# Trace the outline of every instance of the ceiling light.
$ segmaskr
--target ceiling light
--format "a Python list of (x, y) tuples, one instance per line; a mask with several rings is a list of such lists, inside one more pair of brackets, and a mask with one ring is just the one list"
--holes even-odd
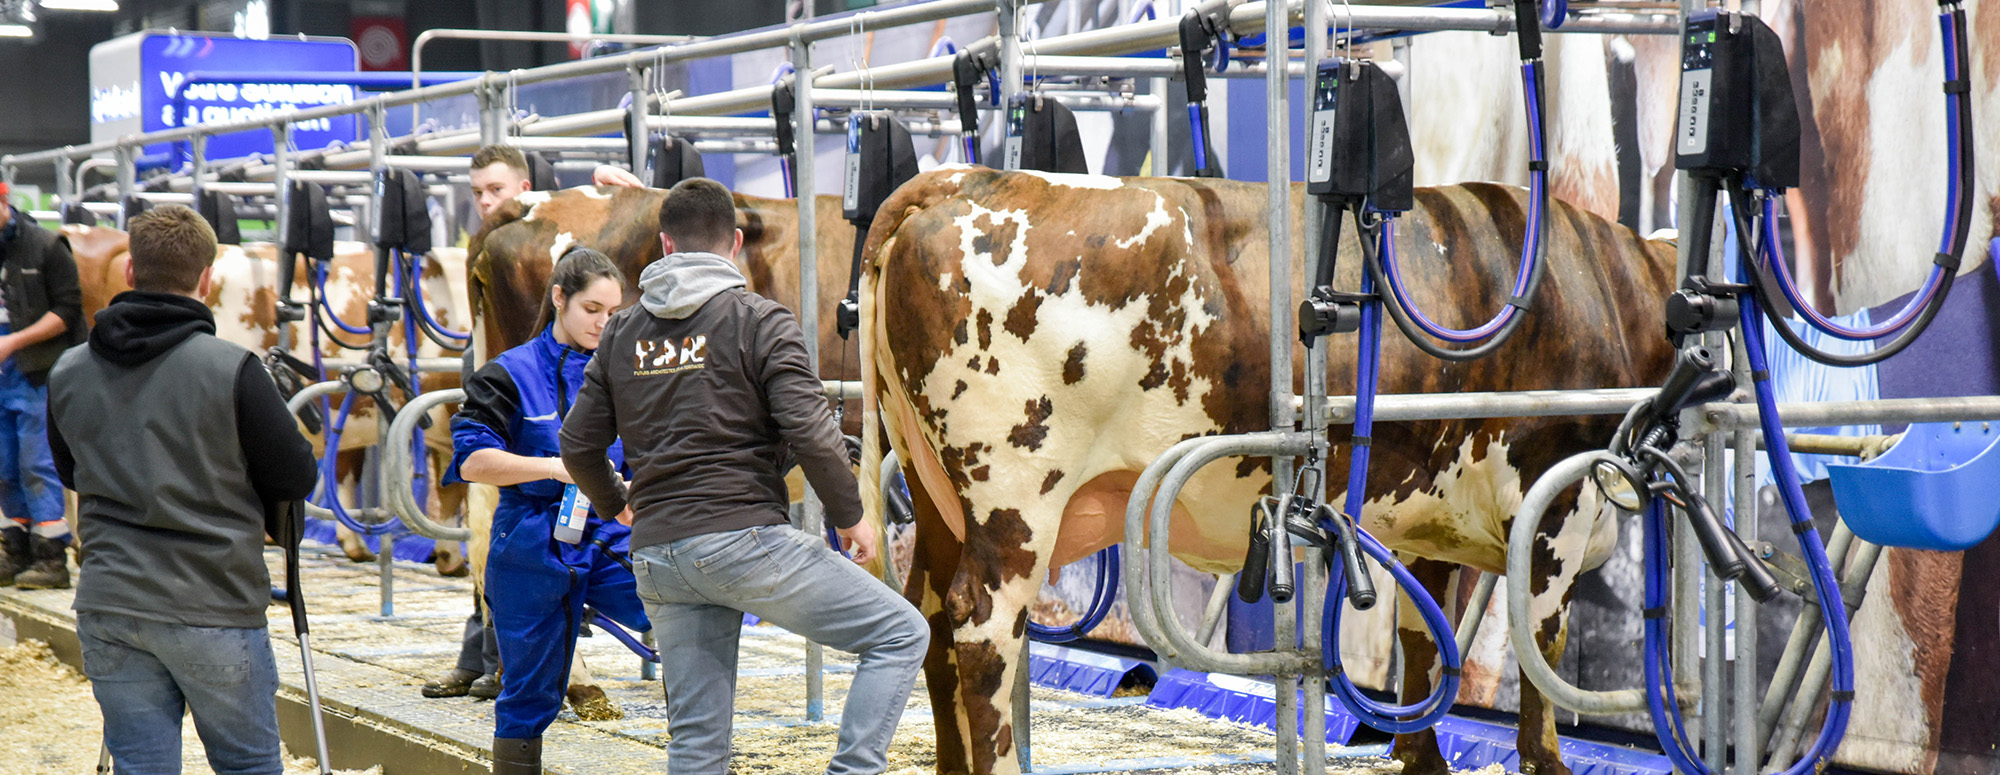
[(26, 25), (18, 24), (0, 24), (0, 37), (26, 38), (30, 38), (34, 36), (34, 32), (32, 28)]
[(38, 4), (45, 10), (68, 11), (115, 12), (119, 10), (119, 6), (116, 0), (39, 0)]

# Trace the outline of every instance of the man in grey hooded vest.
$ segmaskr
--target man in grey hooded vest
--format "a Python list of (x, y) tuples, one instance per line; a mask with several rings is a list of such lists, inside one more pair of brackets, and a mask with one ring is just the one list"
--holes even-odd
[(48, 429), (58, 475), (79, 497), (79, 534), (87, 547), (73, 601), (85, 667), (104, 719), (104, 740), (121, 774), (180, 773), (182, 712), (190, 709), (212, 768), (219, 775), (278, 775), (282, 772), (275, 709), (277, 678), (265, 613), (271, 594), (262, 538), (275, 529), (276, 505), (308, 496), (316, 481), (313, 455), (263, 366), (250, 351), (215, 337), (214, 315), (201, 300), (209, 293), (216, 238), (206, 221), (187, 207), (168, 204), (132, 218), (126, 280), (135, 290), (119, 294), (97, 317), (87, 343), (62, 355), (50, 375)]
[[(722, 775), (728, 768), (738, 637), (744, 611), (830, 647), (861, 656), (843, 715), (830, 775), (872, 775), (886, 768), (886, 753), (929, 644), (929, 628), (917, 610), (892, 589), (829, 549), (824, 539), (790, 528), (784, 472), (795, 457), (857, 563), (877, 554), (875, 532), (862, 521), (858, 487), (796, 318), (781, 305), (749, 291), (732, 258), (743, 244), (731, 193), (715, 181), (695, 177), (674, 186), (659, 212), (666, 256), (641, 272), (642, 304), (618, 312), (608, 325), (561, 433), (563, 463), (598, 511), (632, 525), (633, 571), (659, 645), (670, 723), (668, 770), (673, 775)], [(605, 456), (613, 440), (622, 440), (633, 479), (628, 492)]]

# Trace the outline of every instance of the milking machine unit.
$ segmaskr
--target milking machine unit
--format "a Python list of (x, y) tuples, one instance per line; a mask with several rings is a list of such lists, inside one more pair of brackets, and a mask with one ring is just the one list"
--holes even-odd
[(780, 65), (779, 70), (773, 77), (771, 105), (771, 113), (774, 123), (775, 154), (779, 162), (785, 197), (792, 200), (797, 197), (796, 186), (796, 129), (792, 121), (796, 106), (794, 83), (790, 76), (795, 70), (789, 61)]
[[(1908, 346), (1929, 325), (1948, 294), (1969, 229), (1973, 163), (1971, 115), (1963, 69), (1968, 61), (1963, 9), (1955, 3), (1943, 3), (1940, 8), (1951, 167), (1948, 183), (1949, 212), (1940, 247), (1924, 285), (1902, 309), (1880, 325), (1854, 329), (1828, 320), (1797, 294), (1781, 253), (1776, 228), (1776, 196), (1798, 182), (1800, 123), (1780, 38), (1754, 16), (1707, 10), (1688, 19), (1683, 39), (1681, 102), (1675, 137), (1677, 164), (1695, 182), (1692, 219), (1681, 231), (1693, 248), (1679, 288), (1666, 302), (1667, 333), (1681, 351), (1662, 391), (1627, 414), (1607, 454), (1593, 464), (1592, 476), (1610, 501), (1629, 511), (1643, 511), (1645, 535), (1645, 666), (1648, 701), (1656, 734), (1678, 770), (1709, 775), (1683, 730), (1666, 640), (1667, 503), (1682, 509), (1707, 560), (1718, 577), (1739, 582), (1760, 602), (1778, 594), (1778, 584), (1764, 564), (1727, 530), (1671, 456), (1681, 409), (1727, 396), (1737, 385), (1691, 337), (1740, 325), (1769, 463), (1811, 576), (1815, 597), (1827, 626), (1832, 658), (1832, 692), (1819, 736), (1785, 775), (1803, 775), (1826, 766), (1845, 733), (1854, 698), (1854, 663), (1846, 609), (1804, 496), (1771, 388), (1763, 320), (1800, 354), (1832, 366), (1855, 366), (1879, 362)], [(1735, 283), (1713, 278), (1710, 246), (1717, 195), (1726, 193), (1739, 254)], [(1835, 355), (1811, 347), (1778, 312), (1774, 284), (1805, 324), (1836, 338), (1858, 341), (1896, 338), (1863, 355)]]
[(1009, 170), (1035, 170), (1047, 172), (1085, 174), (1089, 172), (1075, 116), (1069, 108), (1054, 100), (1046, 98), (1038, 91), (1018, 93), (1009, 99), (1006, 114), (1006, 133), (1003, 149), (1003, 168)]
[[(690, 141), (667, 132), (653, 132), (643, 127), (636, 126), (633, 115), (627, 114), (624, 132), (627, 138), (644, 138), (644, 142), (633, 147), (643, 147), (644, 156), (633, 156), (628, 152), (628, 168), (651, 188), (667, 189), (687, 178), (706, 176), (702, 157)], [(787, 193), (790, 197), (790, 143), (789, 126), (785, 117), (778, 117), (779, 148), (780, 158), (785, 165)], [(778, 109), (774, 103), (773, 116), (778, 116)], [(535, 190), (554, 191), (553, 187), (545, 189), (539, 187)]]
[[(1395, 220), (1414, 206), (1413, 155), (1399, 92), (1391, 77), (1373, 62), (1337, 57), (1316, 64), (1306, 162), (1307, 191), (1319, 204), (1321, 230), (1312, 288), (1297, 312), (1301, 339), (1314, 353), (1308, 363), (1323, 362), (1327, 335), (1358, 333), (1354, 422), (1350, 439), (1346, 501), (1340, 509), (1319, 501), (1327, 444), (1317, 439), (1290, 495), (1263, 498), (1253, 508), (1251, 545), (1236, 593), (1246, 602), (1261, 598), (1267, 587), (1272, 601), (1284, 605), (1293, 597), (1293, 547), (1295, 539), (1328, 549), (1328, 589), (1322, 621), (1323, 656), (1334, 695), (1364, 724), (1392, 733), (1412, 732), (1433, 726), (1448, 712), (1457, 694), (1462, 657), (1443, 610), (1391, 552), (1362, 528), (1379, 368), (1383, 309), (1416, 346), (1437, 357), (1458, 362), (1478, 358), (1497, 350), (1518, 328), (1539, 285), (1544, 262), (1547, 165), (1544, 156), (1540, 33), (1534, 0), (1515, 2), (1531, 157), (1529, 216), (1513, 293), (1498, 315), (1477, 329), (1455, 330), (1433, 323), (1406, 294), (1395, 258)], [(1377, 596), (1362, 556), (1379, 561), (1410, 596), (1439, 650), (1443, 678), (1430, 696), (1410, 705), (1390, 705), (1364, 696), (1345, 673), (1337, 644), (1344, 599), (1358, 610), (1373, 607)], [(1354, 220), (1364, 266), (1357, 292), (1335, 289), (1342, 218)], [(1324, 379), (1308, 376), (1306, 405), (1311, 412), (1324, 403)], [(1474, 346), (1462, 350), (1433, 344), (1430, 337)], [(1182, 24), (1183, 37), (1200, 28), (1193, 14)], [(1323, 418), (1307, 417), (1308, 427), (1317, 428)]]
[[(1322, 222), (1312, 290), (1299, 309), (1300, 339), (1320, 357), (1330, 334), (1359, 333), (1356, 381), (1357, 414), (1349, 445), (1350, 469), (1343, 508), (1320, 502), (1323, 443), (1316, 442), (1289, 495), (1263, 498), (1253, 509), (1251, 546), (1237, 590), (1240, 599), (1253, 602), (1267, 590), (1274, 603), (1288, 604), (1293, 596), (1293, 540), (1331, 549), (1321, 645), (1332, 691), (1356, 718), (1374, 728), (1399, 734), (1431, 727), (1448, 712), (1458, 692), (1461, 658), (1450, 625), (1434, 599), (1388, 550), (1361, 527), (1379, 362), (1382, 305), (1372, 276), (1364, 272), (1358, 293), (1334, 289), (1342, 218), (1352, 215), (1364, 255), (1386, 252), (1394, 233), (1390, 223), (1413, 206), (1413, 154), (1401, 103), (1394, 80), (1371, 61), (1333, 57), (1316, 65), (1306, 165), (1307, 191), (1319, 203)], [(1337, 634), (1345, 600), (1359, 611), (1373, 607), (1377, 595), (1362, 555), (1382, 563), (1411, 598), (1439, 649), (1444, 678), (1431, 696), (1410, 705), (1392, 705), (1364, 696), (1345, 673)], [(1323, 390), (1323, 380), (1308, 379), (1309, 391)]]
[(918, 168), (912, 140), (906, 128), (888, 111), (856, 111), (849, 115), (843, 189), (843, 215), (856, 229), (847, 296), (838, 304), (837, 331), (845, 340), (859, 325), (859, 289), (865, 240), (876, 213), (894, 191), (917, 174)]
[(220, 191), (197, 189), (194, 195), (197, 211), (211, 226), (218, 244), (227, 245), (241, 244), (242, 240), (237, 210), (238, 201), (236, 197)]

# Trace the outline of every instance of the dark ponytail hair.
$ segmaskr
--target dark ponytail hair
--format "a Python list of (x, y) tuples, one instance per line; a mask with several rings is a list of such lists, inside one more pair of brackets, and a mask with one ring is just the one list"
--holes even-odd
[(567, 299), (582, 292), (601, 277), (617, 281), (622, 289), (624, 285), (624, 274), (608, 256), (594, 249), (578, 245), (566, 251), (556, 263), (551, 274), (549, 287), (542, 295), (539, 315), (535, 330), (539, 332), (552, 324), (556, 317), (553, 296), (549, 289), (560, 288)]

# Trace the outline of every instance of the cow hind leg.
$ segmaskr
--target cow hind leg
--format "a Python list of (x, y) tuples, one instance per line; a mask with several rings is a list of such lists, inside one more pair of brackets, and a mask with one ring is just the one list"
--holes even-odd
[[(1571, 771), (1560, 759), (1554, 707), (1523, 674), (1520, 681), (1519, 747), (1521, 764), (1520, 769), (1523, 775), (1570, 775)], [(1553, 636), (1539, 629), (1536, 636), (1541, 657), (1556, 665), (1565, 649), (1567, 634), (1566, 622), (1560, 622)]]
[(361, 536), (348, 528), (344, 524), (336, 522), (335, 527), (337, 543), (347, 558), (356, 563), (372, 562), (377, 558), (375, 552), (369, 549)]
[[(1535, 639), (1541, 654), (1532, 658), (1544, 659), (1552, 666), (1559, 665), (1566, 645), (1568, 611), (1576, 574), (1575, 566), (1582, 562), (1581, 556), (1561, 557), (1548, 548), (1552, 536), (1576, 527), (1565, 523), (1570, 519), (1584, 517), (1577, 513), (1579, 488), (1573, 487), (1559, 495), (1543, 515), (1530, 565), (1531, 610), (1526, 613), (1536, 621)], [(1521, 771), (1524, 775), (1570, 775), (1571, 771), (1562, 761), (1559, 754), (1554, 705), (1523, 674), (1520, 679), (1519, 722), (1517, 746), (1520, 753)]]
[[(1398, 619), (1397, 637), (1402, 651), (1400, 701), (1407, 704), (1419, 701), (1434, 692), (1442, 675), (1438, 650), (1414, 605), (1406, 595), (1397, 595)], [(1428, 728), (1415, 732), (1395, 735), (1394, 757), (1403, 764), (1403, 775), (1448, 775), (1451, 771), (1438, 746), (1434, 730)], [(1419, 558), (1408, 565), (1412, 573), (1427, 592), (1443, 606), (1449, 620), (1452, 607), (1448, 594), (1456, 588), (1457, 565)]]
[[(436, 545), (434, 560), (437, 572), (444, 577), (465, 577), (470, 573), (470, 566), (463, 543), (455, 541), (439, 541)], [(441, 515), (443, 523), (463, 526), (466, 522), (462, 509), (466, 501), (466, 485), (459, 484), (436, 488), (434, 497), (439, 507), (433, 513)]]
[(959, 703), (973, 775), (1016, 775), (1020, 770), (1015, 741), (1016, 727), (1029, 721), (1014, 714), (1013, 694), (1018, 673), (1026, 668), (1023, 649), (1030, 606), (1042, 588), (1061, 512), (1039, 514), (1010, 508), (988, 510), (982, 523), (966, 525), (966, 545), (944, 605), (953, 625), (953, 654), (957, 660)]
[(582, 721), (610, 721), (623, 719), (625, 715), (621, 707), (612, 701), (590, 673), (580, 652), (573, 653), (568, 684), (565, 695), (571, 707)]
[(958, 569), (962, 545), (944, 522), (923, 487), (911, 488), (916, 534), (904, 595), (916, 606), (931, 628), (931, 639), (924, 665), (925, 681), (933, 709), (937, 756), (936, 771), (941, 775), (967, 775), (973, 771), (967, 752), (966, 726), (958, 700), (959, 679), (953, 641), (954, 626), (944, 604)]
[[(377, 559), (376, 553), (369, 549), (364, 539), (344, 524), (335, 521), (336, 542), (350, 561), (359, 563), (372, 562)], [(334, 497), (341, 497), (350, 485), (358, 489), (362, 458), (359, 450), (348, 450), (339, 453), (336, 466), (336, 479), (338, 483), (334, 488)]]

